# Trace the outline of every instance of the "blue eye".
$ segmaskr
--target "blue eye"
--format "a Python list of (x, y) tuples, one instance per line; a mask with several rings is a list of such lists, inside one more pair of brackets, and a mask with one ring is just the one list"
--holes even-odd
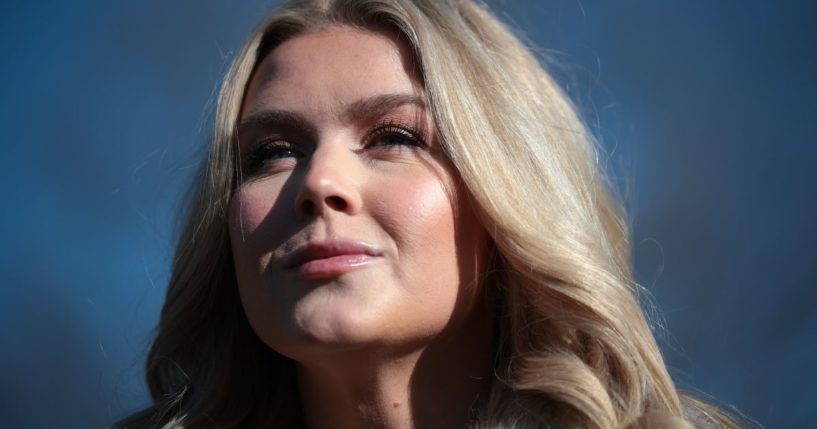
[(283, 148), (276, 148), (271, 150), (266, 153), (264, 157), (267, 159), (278, 159), (292, 157), (297, 157), (298, 155), (293, 151), (289, 149)]
[(261, 141), (251, 152), (245, 161), (247, 168), (247, 173), (251, 174), (255, 173), (264, 168), (297, 159), (302, 158), (303, 154), (292, 143), (282, 140)]
[(383, 145), (389, 146), (396, 145), (404, 145), (408, 144), (412, 145), (417, 142), (413, 139), (412, 139), (405, 135), (396, 133), (389, 133), (378, 137), (378, 141)]
[(412, 146), (419, 147), (424, 145), (423, 141), (417, 132), (401, 126), (392, 125), (388, 125), (376, 129), (371, 133), (368, 139), (368, 146), (378, 147), (399, 147)]

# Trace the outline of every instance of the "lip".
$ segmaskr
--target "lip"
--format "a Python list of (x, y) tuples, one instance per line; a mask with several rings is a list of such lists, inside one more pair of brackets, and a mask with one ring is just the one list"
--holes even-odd
[(300, 277), (308, 279), (316, 279), (336, 277), (348, 272), (358, 269), (375, 261), (381, 257), (382, 253), (377, 246), (366, 242), (341, 239), (330, 239), (326, 240), (310, 242), (303, 246), (296, 249), (282, 260), (284, 270), (292, 272)]

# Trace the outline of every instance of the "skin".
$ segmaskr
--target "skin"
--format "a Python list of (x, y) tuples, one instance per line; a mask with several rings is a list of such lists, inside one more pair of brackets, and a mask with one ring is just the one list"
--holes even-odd
[[(457, 175), (441, 150), (420, 79), (415, 75), (409, 48), (395, 34), (332, 26), (302, 34), (278, 46), (261, 62), (249, 85), (242, 109), (239, 130), (242, 184), (229, 205), (230, 234), (240, 294), (246, 314), (255, 332), (269, 347), (296, 361), (303, 411), (309, 428), (408, 427), (464, 427), (469, 417), (469, 409), (484, 396), (492, 370), (494, 305), (479, 276), (485, 269), (489, 241), (457, 181)], [(308, 278), (284, 267), (286, 259), (302, 245), (332, 238), (368, 243), (380, 253), (364, 264), (336, 275)]]

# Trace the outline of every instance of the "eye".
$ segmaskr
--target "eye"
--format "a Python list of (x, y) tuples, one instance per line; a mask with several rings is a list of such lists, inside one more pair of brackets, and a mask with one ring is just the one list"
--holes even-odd
[(244, 163), (246, 166), (246, 173), (251, 174), (267, 168), (283, 168), (288, 166), (304, 156), (302, 152), (294, 145), (286, 140), (273, 139), (259, 141), (249, 153)]
[(366, 139), (366, 143), (367, 147), (376, 148), (393, 148), (402, 149), (408, 147), (423, 147), (425, 144), (420, 133), (406, 126), (393, 124), (386, 124), (376, 128), (370, 133)]

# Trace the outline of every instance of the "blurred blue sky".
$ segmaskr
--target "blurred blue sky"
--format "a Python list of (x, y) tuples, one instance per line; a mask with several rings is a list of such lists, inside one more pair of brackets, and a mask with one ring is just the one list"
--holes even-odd
[[(639, 281), (653, 292), (668, 332), (662, 339), (672, 371), (683, 386), (700, 389), (745, 412), (769, 428), (805, 428), (817, 423), (817, 312), (811, 308), (817, 301), (817, 176), (817, 1), (641, 1), (561, 0), (529, 2), (507, 0), (490, 3), (559, 65), (554, 70), (603, 142), (633, 218), (636, 265)], [(204, 152), (213, 113), (214, 93), (233, 53), (276, 2), (211, 0), (26, 2), (12, 0), (0, 4), (0, 51), (5, 57), (0, 72), (0, 180), (7, 184), (0, 222), (0, 314), (0, 420), (6, 428), (97, 428), (148, 403), (142, 368), (168, 278), (178, 211), (193, 171)]]

